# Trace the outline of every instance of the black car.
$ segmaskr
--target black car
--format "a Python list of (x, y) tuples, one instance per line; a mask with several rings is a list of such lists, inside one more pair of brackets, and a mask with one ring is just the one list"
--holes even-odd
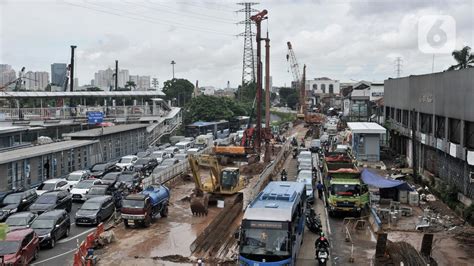
[(40, 242), (41, 247), (47, 246), (53, 248), (56, 244), (57, 241), (63, 237), (69, 236), (71, 223), (69, 214), (64, 210), (54, 210), (52, 211), (44, 212), (43, 214), (39, 215), (33, 223), (32, 222), (31, 228), (38, 234)]
[(34, 189), (30, 189), (25, 191), (12, 193), (7, 195), (2, 202), (2, 207), (0, 211), (0, 222), (5, 221), (8, 217), (10, 215), (14, 213), (27, 210), (30, 205), (37, 199), (38, 195)]
[(107, 174), (107, 173), (115, 171), (119, 171), (120, 168), (116, 166), (112, 163), (98, 163), (91, 167), (90, 172), (90, 178), (101, 178)]
[(47, 192), (38, 197), (37, 199), (29, 208), (30, 211), (40, 214), (44, 212), (56, 209), (64, 209), (68, 212), (70, 212), (72, 207), (72, 195), (67, 191), (50, 191), (52, 192)]
[(27, 228), (31, 226), (32, 222), (39, 216), (35, 213), (29, 212), (21, 212), (10, 215), (5, 222), (7, 224), (10, 231), (18, 229)]
[(141, 177), (139, 173), (130, 171), (126, 171), (121, 174), (120, 174), (118, 178), (118, 182), (120, 182), (125, 185), (125, 187), (129, 190), (134, 190), (138, 188), (140, 184), (141, 180)]
[(116, 209), (120, 209), (121, 207), (122, 200), (123, 196), (122, 197), (122, 192), (114, 187), (112, 187), (108, 185), (95, 185), (90, 188), (89, 192), (85, 195), (86, 200), (97, 197), (109, 195), (113, 197)]
[(148, 157), (151, 153), (151, 151), (149, 150), (145, 150), (147, 151), (142, 151), (137, 153), (136, 156), (139, 158)]
[(135, 163), (133, 167), (134, 170), (138, 172), (141, 172), (142, 174), (151, 173), (153, 170), (158, 164), (158, 162), (156, 158), (146, 157), (142, 158), (139, 158)]
[(108, 173), (104, 176), (101, 179), (101, 183), (106, 185), (113, 186), (117, 182), (118, 178), (118, 176), (122, 173), (120, 172), (112, 172)]
[(115, 209), (114, 201), (112, 196), (103, 196), (92, 198), (86, 201), (76, 213), (75, 221), (76, 225), (84, 225), (82, 224), (91, 225), (96, 225), (100, 223), (104, 220), (109, 217), (114, 213)]

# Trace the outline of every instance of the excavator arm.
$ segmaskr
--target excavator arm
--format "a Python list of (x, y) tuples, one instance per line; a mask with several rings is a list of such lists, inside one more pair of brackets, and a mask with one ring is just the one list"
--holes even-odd
[(215, 192), (219, 190), (221, 186), (220, 182), (221, 168), (216, 157), (211, 155), (206, 155), (203, 154), (199, 155), (189, 155), (188, 159), (193, 177), (196, 185), (196, 189), (204, 190), (203, 189), (207, 190), (203, 184), (200, 175), (199, 171), (200, 167), (207, 167), (210, 172), (211, 182), (212, 186), (209, 192)]
[(199, 166), (197, 160), (194, 155), (189, 155), (188, 160), (190, 167), (191, 172), (194, 179), (195, 185), (196, 190), (201, 190), (202, 192), (203, 186), (201, 180), (201, 178), (199, 172)]

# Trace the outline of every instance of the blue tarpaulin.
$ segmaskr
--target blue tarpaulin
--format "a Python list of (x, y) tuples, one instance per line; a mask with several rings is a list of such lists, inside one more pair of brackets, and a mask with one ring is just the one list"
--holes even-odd
[(412, 190), (412, 188), (404, 181), (399, 180), (387, 179), (386, 178), (368, 170), (369, 169), (364, 169), (361, 174), (362, 179), (364, 183), (375, 187), (382, 188), (397, 188), (401, 190)]

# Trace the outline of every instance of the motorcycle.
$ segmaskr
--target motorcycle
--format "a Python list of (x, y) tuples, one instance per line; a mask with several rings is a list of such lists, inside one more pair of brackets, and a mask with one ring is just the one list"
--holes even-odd
[(324, 246), (320, 247), (316, 250), (316, 258), (318, 261), (319, 265), (326, 265), (328, 260), (329, 256), (328, 248)]
[(286, 173), (282, 173), (281, 176), (281, 181), (287, 181), (287, 174)]
[(322, 224), (319, 216), (316, 215), (315, 211), (311, 208), (307, 208), (306, 211), (306, 216), (305, 223), (308, 228), (312, 233), (319, 234), (322, 232)]

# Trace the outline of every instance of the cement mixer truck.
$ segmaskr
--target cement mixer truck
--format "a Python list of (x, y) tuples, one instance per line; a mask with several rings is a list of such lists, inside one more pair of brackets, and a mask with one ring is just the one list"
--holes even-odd
[(162, 217), (168, 217), (168, 208), (170, 195), (170, 191), (166, 186), (160, 185), (153, 185), (155, 186), (150, 186), (138, 194), (130, 194), (122, 201), (121, 216), (125, 226), (126, 227), (130, 227), (130, 225), (141, 225), (145, 227), (149, 226), (154, 218), (159, 214)]

